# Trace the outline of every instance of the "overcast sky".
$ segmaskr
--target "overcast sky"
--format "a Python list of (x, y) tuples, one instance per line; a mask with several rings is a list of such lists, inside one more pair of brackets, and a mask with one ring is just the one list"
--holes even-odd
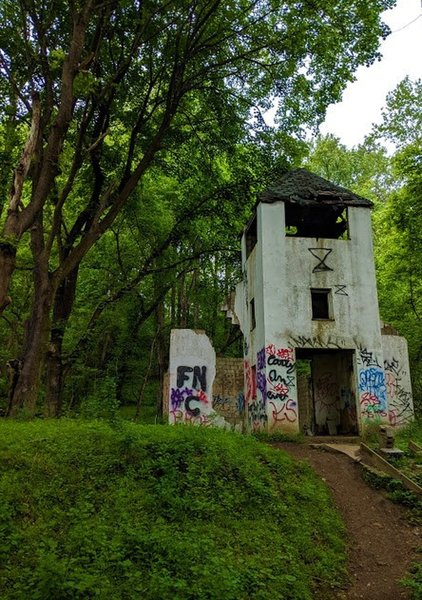
[(408, 74), (412, 79), (422, 78), (422, 0), (398, 0), (396, 8), (385, 12), (382, 19), (389, 25), (393, 33), (381, 45), (382, 61), (374, 63), (371, 67), (360, 67), (356, 73), (356, 81), (350, 84), (346, 89), (341, 103), (329, 107), (327, 117), (320, 129), (322, 134), (332, 133), (340, 138), (342, 142), (348, 146), (356, 145), (363, 141), (364, 136), (370, 132), (372, 123), (381, 121), (381, 109), (385, 104), (386, 95)]

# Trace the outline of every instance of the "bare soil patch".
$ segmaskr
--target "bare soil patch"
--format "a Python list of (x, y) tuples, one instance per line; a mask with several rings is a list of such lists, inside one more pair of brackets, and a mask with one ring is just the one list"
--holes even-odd
[(408, 522), (408, 510), (391, 502), (382, 491), (371, 488), (362, 478), (359, 465), (343, 454), (327, 452), (311, 448), (308, 444), (277, 443), (273, 446), (281, 448), (297, 458), (308, 459), (313, 468), (326, 483), (330, 490), (335, 504), (342, 516), (348, 532), (348, 563), (350, 578), (350, 587), (340, 595), (340, 599), (349, 600), (363, 599), (372, 600), (394, 600), (410, 598), (409, 592), (398, 583), (404, 576), (411, 562), (416, 559), (416, 550), (420, 543), (420, 530)]

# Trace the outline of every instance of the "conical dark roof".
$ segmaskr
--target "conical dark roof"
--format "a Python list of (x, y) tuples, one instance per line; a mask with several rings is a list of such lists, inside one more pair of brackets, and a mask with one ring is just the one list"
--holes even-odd
[(373, 206), (372, 202), (362, 197), (357, 195), (346, 189), (302, 168), (298, 168), (287, 172), (277, 183), (269, 188), (259, 196), (258, 202), (271, 203), (278, 201), (283, 201), (287, 203), (312, 206), (324, 204), (329, 205), (360, 206), (371, 208)]

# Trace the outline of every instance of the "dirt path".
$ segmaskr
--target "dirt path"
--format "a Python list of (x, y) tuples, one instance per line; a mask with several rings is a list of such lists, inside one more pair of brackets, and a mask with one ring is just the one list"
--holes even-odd
[(298, 458), (308, 459), (315, 470), (323, 479), (330, 489), (335, 503), (344, 520), (348, 533), (350, 586), (341, 598), (349, 600), (361, 599), (372, 600), (397, 600), (410, 597), (408, 592), (396, 582), (403, 577), (410, 563), (416, 559), (415, 551), (420, 544), (420, 531), (406, 520), (407, 511), (402, 507), (394, 504), (385, 497), (382, 492), (373, 489), (364, 482), (360, 474), (359, 466), (343, 454), (331, 453), (311, 448), (304, 444), (281, 443), (274, 445), (283, 449)]

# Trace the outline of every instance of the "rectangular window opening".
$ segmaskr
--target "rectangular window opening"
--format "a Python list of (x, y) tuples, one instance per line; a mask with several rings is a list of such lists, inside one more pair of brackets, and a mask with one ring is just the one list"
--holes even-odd
[(286, 204), (285, 215), (286, 213), (286, 220), (285, 235), (292, 237), (306, 237), (348, 240), (350, 237), (347, 207), (323, 204), (319, 205), (314, 205)]
[(312, 320), (332, 320), (331, 299), (331, 289), (311, 289), (312, 315)]

